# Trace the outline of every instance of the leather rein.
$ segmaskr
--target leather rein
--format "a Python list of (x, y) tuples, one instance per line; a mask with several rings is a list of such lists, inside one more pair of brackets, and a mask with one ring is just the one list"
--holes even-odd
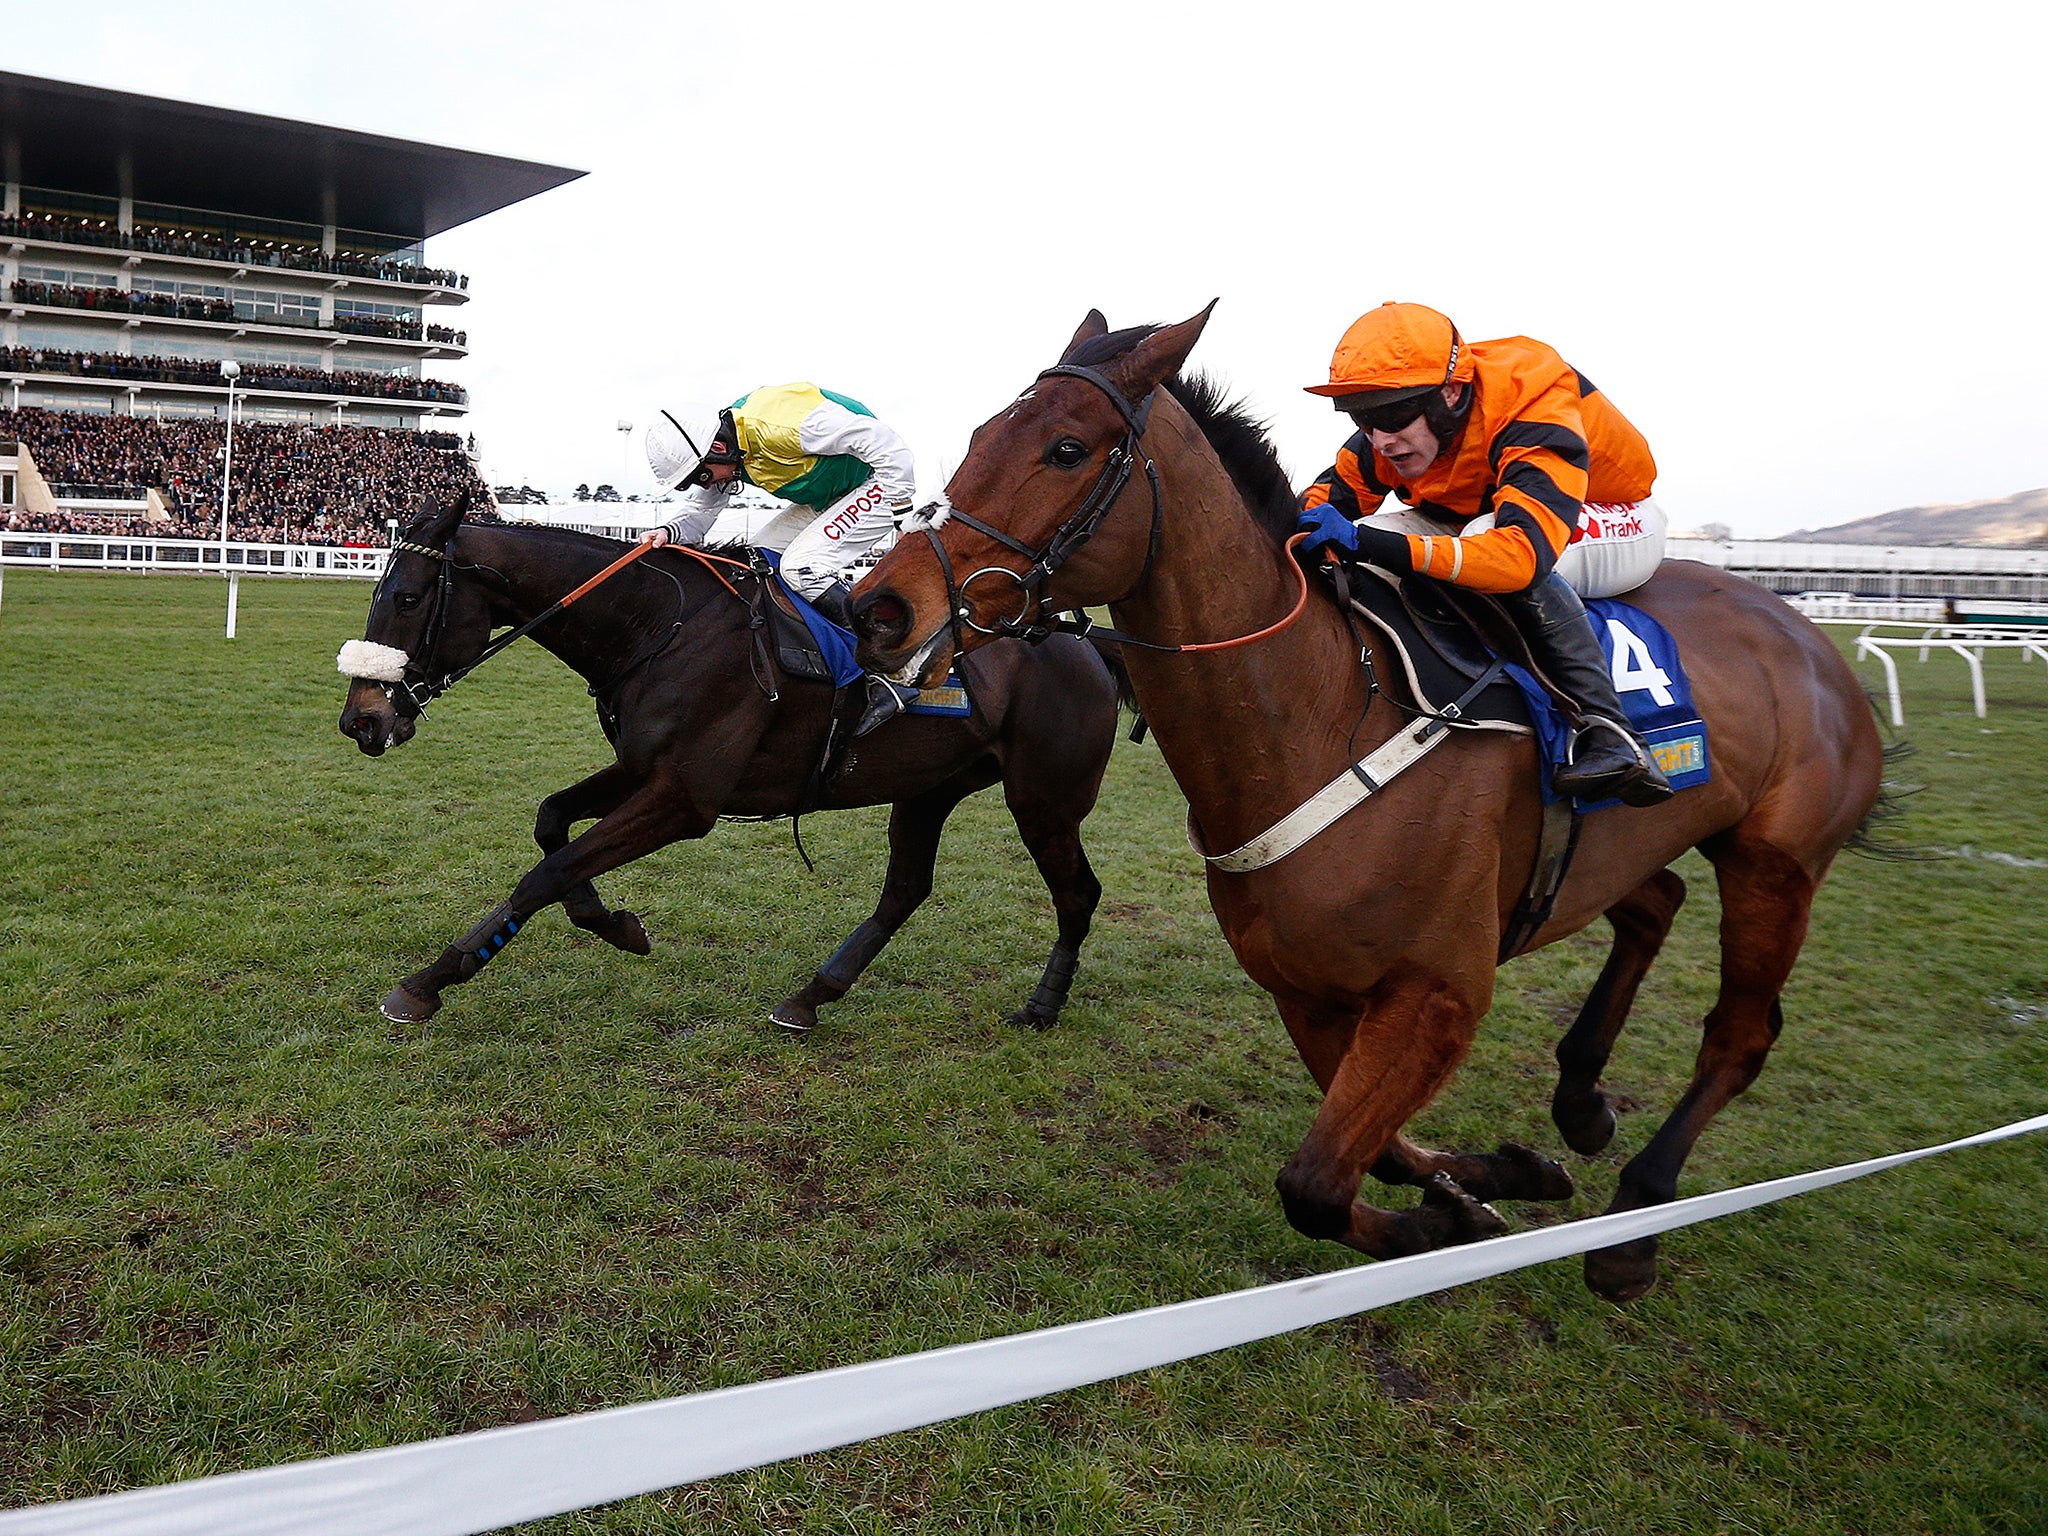
[[(453, 532), (442, 549), (394, 538), (390, 549), (393, 562), (400, 552), (423, 556), (439, 562), (434, 604), (417, 658), (410, 658), (393, 694), (401, 691), (417, 715), (424, 715), (426, 705), (443, 694), (485, 662), (566, 609), (609, 578), (647, 553), (654, 545), (637, 545), (528, 621), (487, 643), (470, 662), (434, 677), (432, 663), (447, 625), (454, 569), (483, 570), (492, 568), (458, 561), (455, 554), (455, 536)], [(739, 598), (739, 592), (718, 568), (722, 564), (747, 571), (745, 564), (683, 546), (675, 546), (677, 551), (701, 562), (725, 588)], [(635, 656), (608, 685), (608, 689), (671, 644), (681, 625), (680, 619), (652, 647)], [(593, 685), (593, 696), (601, 691)]]
[[(947, 589), (950, 626), (956, 654), (962, 649), (962, 627), (987, 636), (1017, 638), (1036, 645), (1054, 633), (1090, 635), (1165, 653), (1195, 653), (1224, 650), (1262, 640), (1289, 627), (1305, 609), (1309, 590), (1305, 572), (1294, 564), (1300, 588), (1295, 605), (1282, 620), (1252, 633), (1220, 641), (1180, 644), (1151, 642), (1093, 622), (1085, 614), (1042, 620), (1031, 617), (1043, 606), (1042, 589), (1054, 572), (1095, 535), (1107, 514), (1124, 493), (1139, 461), (1144, 465), (1151, 495), (1151, 521), (1145, 562), (1128, 592), (1111, 602), (1121, 602), (1144, 586), (1156, 561), (1163, 529), (1163, 498), (1157, 466), (1141, 447), (1156, 389), (1133, 404), (1107, 375), (1086, 366), (1062, 364), (1043, 370), (1037, 378), (1070, 377), (1087, 382), (1107, 398), (1127, 427), (1082, 501), (1044, 543), (1035, 548), (1006, 531), (955, 507), (948, 507), (920, 528), (933, 548)], [(984, 566), (956, 584), (952, 564), (936, 528), (952, 520), (1023, 556), (1031, 563), (1022, 573), (1000, 564)], [(987, 624), (976, 622), (966, 596), (973, 582), (995, 574), (1010, 579), (1024, 599), (1016, 615)], [(1289, 553), (1308, 534), (1299, 532), (1288, 540)]]

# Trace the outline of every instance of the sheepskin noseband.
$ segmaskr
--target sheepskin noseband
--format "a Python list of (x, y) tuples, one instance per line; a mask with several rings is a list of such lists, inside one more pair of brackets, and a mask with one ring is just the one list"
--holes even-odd
[(368, 640), (352, 639), (342, 646), (337, 657), (337, 669), (346, 676), (393, 684), (401, 682), (410, 658), (405, 651)]

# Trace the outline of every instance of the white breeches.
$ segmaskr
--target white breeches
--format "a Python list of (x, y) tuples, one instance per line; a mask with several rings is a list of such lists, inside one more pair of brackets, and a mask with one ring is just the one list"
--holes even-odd
[[(1601, 598), (1622, 595), (1647, 581), (1663, 558), (1667, 528), (1667, 516), (1652, 499), (1633, 504), (1584, 504), (1580, 518), (1581, 536), (1559, 556), (1555, 569), (1583, 598)], [(1408, 533), (1442, 536), (1444, 525), (1404, 507), (1374, 514), (1362, 521)], [(1473, 536), (1491, 529), (1495, 521), (1490, 513), (1465, 524), (1460, 533)]]
[(1663, 558), (1668, 523), (1663, 510), (1651, 499), (1634, 504), (1585, 504), (1580, 517), (1581, 536), (1558, 557), (1556, 570), (1583, 598), (1603, 598), (1624, 594), (1647, 581)]
[[(806, 598), (816, 598), (836, 581), (855, 582), (893, 546), (897, 531), (882, 489), (872, 479), (820, 512), (795, 506), (790, 511), (809, 521), (785, 513), (767, 526), (756, 540), (762, 547), (781, 550), (783, 576), (790, 586)], [(792, 534), (786, 530), (801, 527)]]

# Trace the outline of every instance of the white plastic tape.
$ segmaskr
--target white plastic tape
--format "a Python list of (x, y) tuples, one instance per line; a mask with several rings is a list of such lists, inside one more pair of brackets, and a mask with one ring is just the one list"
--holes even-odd
[(1142, 1311), (767, 1382), (581, 1415), (0, 1514), (2, 1536), (465, 1536), (809, 1454), (1185, 1360), (1540, 1263), (1691, 1225), (1947, 1152), (2048, 1129), (2048, 1114), (1947, 1143), (1624, 1213), (1523, 1232), (1469, 1245)]

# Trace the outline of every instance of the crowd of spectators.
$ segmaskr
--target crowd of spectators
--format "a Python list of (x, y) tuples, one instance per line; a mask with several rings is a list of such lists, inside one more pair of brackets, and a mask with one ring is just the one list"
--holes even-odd
[(120, 314), (143, 314), (171, 318), (232, 322), (237, 318), (232, 302), (225, 300), (128, 291), (115, 288), (63, 285), (16, 279), (10, 285), (10, 296), (16, 303)]
[[(98, 378), (149, 383), (167, 382), (219, 386), (223, 383), (218, 361), (196, 360), (145, 354), (132, 355), (83, 353), (44, 348), (0, 347), (0, 374), (16, 373)], [(466, 404), (467, 391), (450, 382), (364, 370), (318, 370), (275, 364), (241, 363), (238, 384), (243, 389), (339, 394), (359, 398)]]
[[(450, 435), (350, 426), (291, 426), (248, 424), (235, 431), (229, 510), (230, 538), (266, 542), (382, 543), (388, 518), (404, 516), (427, 500), (489, 506), (490, 497), (471, 460)], [(218, 537), (225, 433), (223, 423), (202, 420), (156, 421), (146, 418), (25, 408), (0, 411), (0, 439), (24, 442), (46, 481), (127, 489), (138, 500), (146, 487), (158, 490), (172, 516), (170, 521), (73, 513), (61, 514), (56, 527), (17, 509), (6, 524), (9, 531), (127, 533), (157, 537)]]
[(28, 211), (0, 216), (0, 233), (87, 246), (234, 262), (257, 266), (327, 273), (466, 290), (468, 277), (453, 271), (361, 253), (339, 251), (330, 257), (311, 245), (274, 241), (259, 242), (228, 239), (157, 225), (121, 232), (113, 221)]
[(330, 328), (337, 332), (386, 339), (417, 341), (423, 339), (424, 328), (419, 318), (401, 319), (393, 316), (337, 314)]
[[(233, 300), (129, 291), (111, 287), (64, 285), (16, 278), (10, 285), (10, 297), (17, 303), (84, 311), (230, 323), (239, 319), (264, 324), (288, 323), (298, 328), (314, 328), (314, 321), (238, 313)], [(395, 316), (338, 314), (328, 328), (337, 333), (410, 341), (426, 340), (460, 346), (466, 345), (466, 332), (443, 326), (424, 326), (417, 316), (406, 320)]]

